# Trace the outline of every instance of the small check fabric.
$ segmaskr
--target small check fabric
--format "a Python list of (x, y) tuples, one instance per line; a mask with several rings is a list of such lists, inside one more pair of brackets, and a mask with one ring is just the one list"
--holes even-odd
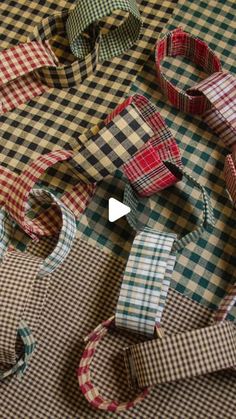
[(70, 13), (66, 25), (67, 33), (71, 49), (74, 55), (81, 58), (84, 51), (89, 52), (91, 48), (86, 38), (82, 35), (89, 25), (97, 24), (102, 18), (109, 16), (118, 11), (128, 12), (128, 17), (116, 28), (101, 36), (99, 48), (99, 60), (101, 61), (108, 60), (123, 53), (135, 43), (139, 37), (142, 25), (141, 17), (138, 8), (136, 0), (108, 0), (105, 2), (102, 0), (93, 0), (91, 3), (86, 0), (81, 0)]
[(57, 59), (50, 47), (49, 41), (44, 43), (37, 41), (27, 43), (18, 45), (6, 50), (0, 51), (0, 114), (7, 112), (43, 93), (47, 90), (46, 84), (41, 82), (35, 78), (34, 71), (42, 67), (49, 66), (55, 66), (57, 63)]
[(134, 239), (127, 264), (125, 270), (116, 310), (116, 314), (115, 318), (116, 326), (140, 333), (146, 335), (154, 335), (155, 325), (160, 323), (163, 310), (175, 262), (175, 255), (171, 254), (174, 240), (178, 237), (174, 234), (159, 232), (147, 227), (137, 233)]
[(143, 388), (191, 378), (229, 368), (235, 365), (236, 359), (235, 343), (236, 335), (234, 326), (229, 322), (224, 322), (206, 327), (185, 332), (185, 333), (167, 336), (160, 339), (153, 339), (130, 347), (125, 349), (125, 363), (130, 378), (130, 384)]

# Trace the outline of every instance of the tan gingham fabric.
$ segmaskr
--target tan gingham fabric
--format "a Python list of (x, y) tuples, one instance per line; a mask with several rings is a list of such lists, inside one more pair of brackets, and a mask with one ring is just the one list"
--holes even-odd
[(130, 384), (142, 388), (176, 381), (194, 377), (233, 367), (236, 362), (236, 333), (234, 325), (229, 322), (224, 322), (203, 328), (189, 331), (185, 333), (172, 335), (158, 339), (153, 339), (140, 344), (134, 345), (125, 350), (125, 362)]
[[(109, 414), (95, 411), (86, 402), (79, 390), (76, 373), (84, 346), (83, 338), (99, 323), (113, 313), (121, 284), (121, 277), (125, 267), (123, 260), (105, 252), (83, 240), (77, 240), (70, 254), (60, 270), (53, 273), (42, 320), (36, 334), (38, 345), (30, 363), (30, 367), (22, 380), (13, 380), (1, 384), (0, 397), (1, 402), (0, 416), (10, 418), (24, 419), (28, 417), (36, 419), (59, 418), (87, 419), (109, 417)], [(233, 395), (236, 389), (236, 377), (234, 372), (222, 372), (207, 376), (159, 386), (154, 389), (145, 401), (132, 410), (111, 417), (158, 419), (195, 419), (217, 418), (232, 419), (236, 406)], [(104, 338), (96, 353), (91, 371), (97, 386), (106, 397), (126, 400), (135, 394), (128, 387), (123, 358), (123, 348), (141, 340), (134, 335), (114, 330)], [(212, 312), (170, 289), (163, 317), (163, 325), (167, 336), (172, 334), (203, 327), (209, 324)], [(30, 250), (42, 255), (48, 251), (48, 244), (43, 248), (41, 243), (32, 245)]]

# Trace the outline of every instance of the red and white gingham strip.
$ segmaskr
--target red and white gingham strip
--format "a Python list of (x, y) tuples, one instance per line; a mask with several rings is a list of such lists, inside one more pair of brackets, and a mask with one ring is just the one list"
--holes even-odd
[(148, 99), (141, 95), (136, 95), (130, 97), (117, 107), (105, 120), (105, 124), (107, 124), (128, 106), (133, 104), (144, 120), (152, 129), (154, 134), (146, 144), (132, 157), (124, 164), (122, 169), (132, 186), (140, 196), (149, 196), (178, 182), (179, 180), (165, 165), (165, 160), (171, 161), (181, 168), (182, 166), (180, 151), (174, 138), (157, 109), (155, 105), (151, 103)]
[(11, 48), (4, 50), (0, 53), (0, 114), (9, 111), (43, 93), (48, 89), (47, 85), (36, 79), (33, 73), (34, 70), (47, 66), (56, 66), (58, 61), (52, 50), (48, 41), (44, 43), (37, 41), (32, 41), (32, 42), (20, 44)]
[(77, 371), (77, 375), (80, 388), (85, 397), (90, 404), (96, 408), (110, 412), (118, 412), (130, 409), (136, 405), (144, 399), (148, 395), (149, 389), (143, 389), (141, 393), (132, 401), (124, 402), (120, 402), (113, 400), (107, 400), (101, 396), (97, 387), (92, 384), (91, 380), (90, 367), (95, 354), (96, 349), (99, 343), (112, 325), (114, 324), (114, 316), (109, 319), (103, 322), (98, 326), (94, 330), (85, 340), (87, 344), (82, 356), (79, 367)]

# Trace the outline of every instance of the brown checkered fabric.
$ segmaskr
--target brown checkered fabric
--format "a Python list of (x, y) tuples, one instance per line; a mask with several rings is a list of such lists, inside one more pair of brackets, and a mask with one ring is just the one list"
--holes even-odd
[(233, 324), (225, 322), (211, 326), (186, 332), (181, 334), (171, 335), (160, 339), (156, 339), (132, 346), (125, 350), (125, 362), (129, 376), (129, 381), (132, 385), (136, 385), (141, 388), (185, 379), (202, 375), (229, 368), (235, 365), (236, 359), (236, 332)]
[[(76, 373), (84, 346), (83, 338), (100, 322), (114, 312), (125, 264), (123, 260), (99, 249), (83, 240), (78, 240), (61, 269), (53, 273), (46, 303), (41, 321), (35, 336), (38, 342), (37, 349), (30, 362), (30, 367), (21, 381), (14, 379), (6, 383), (1, 383), (0, 406), (0, 416), (12, 419), (30, 417), (38, 419), (53, 418), (59, 419), (64, 418), (106, 418), (108, 414), (91, 409), (79, 390)], [(116, 418), (175, 419), (209, 418), (233, 419), (236, 405), (232, 395), (236, 389), (236, 375), (232, 372), (221, 372), (178, 382), (160, 385), (153, 389), (145, 401), (132, 410), (112, 416)], [(125, 332), (114, 330), (106, 336), (96, 352), (91, 372), (104, 397), (125, 400), (132, 399), (133, 391), (128, 389), (123, 357), (123, 348), (137, 343), (140, 338)], [(210, 322), (211, 311), (170, 289), (163, 317), (163, 324), (166, 336), (206, 326)], [(48, 238), (45, 243), (31, 244), (30, 251), (42, 256), (50, 251)]]
[(25, 309), (27, 305), (27, 300), (30, 299), (30, 294), (32, 289), (42, 261), (40, 258), (31, 255), (27, 253), (7, 252), (4, 258), (0, 265), (0, 287), (1, 293), (0, 316), (1, 320), (0, 335), (0, 364), (14, 364), (16, 361), (16, 348), (15, 346), (18, 328), (22, 317), (25, 313)]

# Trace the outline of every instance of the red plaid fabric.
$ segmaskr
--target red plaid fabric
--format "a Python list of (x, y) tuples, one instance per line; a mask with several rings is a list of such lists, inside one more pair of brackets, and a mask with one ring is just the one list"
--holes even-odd
[(228, 155), (225, 160), (224, 171), (225, 180), (226, 180), (227, 189), (234, 204), (236, 203), (236, 151), (235, 151), (231, 154), (233, 155)]
[(181, 155), (177, 143), (154, 104), (151, 103), (148, 99), (141, 95), (135, 95), (129, 98), (115, 109), (111, 115), (105, 120), (105, 124), (107, 124), (126, 107), (133, 104), (140, 113), (145, 122), (151, 127), (154, 134), (146, 144), (127, 162), (123, 166), (123, 171), (134, 189), (141, 196), (149, 196), (176, 183), (179, 179), (169, 170), (165, 164), (165, 160), (171, 161), (182, 168)]
[(94, 357), (96, 349), (99, 343), (114, 323), (114, 317), (112, 317), (105, 321), (95, 328), (95, 330), (84, 340), (87, 344), (81, 359), (79, 367), (77, 371), (77, 375), (81, 391), (84, 395), (89, 403), (95, 407), (109, 412), (117, 412), (127, 410), (133, 407), (143, 400), (148, 394), (148, 389), (144, 389), (134, 400), (126, 402), (121, 403), (117, 401), (113, 400), (107, 400), (102, 396), (100, 395), (99, 390), (91, 381), (90, 366)]
[[(205, 42), (192, 36), (181, 29), (176, 29), (168, 34), (156, 44), (156, 61), (157, 77), (161, 88), (172, 104), (179, 109), (185, 112), (195, 114), (202, 114), (204, 120), (215, 133), (220, 137), (227, 147), (233, 149), (236, 144), (236, 78), (232, 75), (222, 71), (220, 60), (218, 58)], [(164, 75), (161, 66), (162, 60), (167, 56), (178, 56), (176, 55), (184, 56), (203, 68), (210, 76), (186, 91), (182, 91), (172, 84)], [(234, 204), (236, 204), (236, 175), (235, 154), (226, 158), (224, 171), (227, 187)]]
[(3, 50), (0, 54), (0, 114), (9, 111), (41, 94), (49, 88), (44, 83), (36, 79), (33, 73), (35, 70), (47, 66), (55, 66), (59, 62), (51, 49), (49, 42), (44, 43), (37, 41), (27, 43), (18, 45), (6, 50)]

